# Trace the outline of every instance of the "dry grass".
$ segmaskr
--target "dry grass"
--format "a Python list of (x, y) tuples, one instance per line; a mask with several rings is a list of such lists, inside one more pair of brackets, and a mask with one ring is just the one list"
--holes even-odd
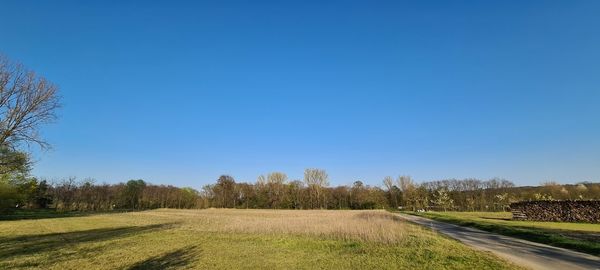
[[(427, 233), (421, 228), (404, 222), (393, 214), (382, 210), (349, 211), (329, 210), (312, 210), (308, 211), (286, 210), (249, 210), (227, 209), (207, 209), (209, 210), (186, 211), (177, 214), (177, 219), (185, 229), (201, 231), (270, 234), (287, 234), (322, 237), (345, 240), (359, 240), (383, 243), (397, 243), (406, 239), (406, 235)], [(145, 214), (150, 214), (159, 218), (172, 218), (174, 213), (170, 210), (160, 210)]]

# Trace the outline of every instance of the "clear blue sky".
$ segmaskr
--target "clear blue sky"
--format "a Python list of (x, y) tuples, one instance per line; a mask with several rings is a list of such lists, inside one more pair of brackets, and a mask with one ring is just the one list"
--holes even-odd
[(420, 181), (447, 178), (506, 178), (522, 186), (548, 181), (600, 181), (600, 1), (233, 1), (146, 3), (151, 1), (98, 1), (94, 4), (77, 1), (3, 1), (0, 6), (0, 51), (60, 85), (64, 103), (59, 122), (42, 130), (55, 149), (36, 153), (34, 175), (51, 178), (71, 176), (95, 178), (99, 182), (116, 182), (139, 177), (151, 182), (196, 187), (213, 182), (221, 174), (230, 174), (240, 181), (254, 181), (259, 174), (275, 171), (284, 171), (292, 178), (301, 178), (305, 167), (324, 168), (329, 172), (332, 184), (349, 184), (358, 179), (378, 186), (384, 176), (406, 174)]

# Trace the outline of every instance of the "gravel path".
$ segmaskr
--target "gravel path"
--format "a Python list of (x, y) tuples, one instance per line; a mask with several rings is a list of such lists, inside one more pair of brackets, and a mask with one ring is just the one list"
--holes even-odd
[(593, 269), (600, 269), (600, 257), (551, 246), (487, 232), (480, 230), (432, 220), (426, 218), (403, 214), (398, 214), (404, 219), (430, 228), (441, 233), (458, 240), (465, 244), (480, 250), (489, 251), (500, 257), (517, 264), (523, 266), (533, 269), (564, 270)]

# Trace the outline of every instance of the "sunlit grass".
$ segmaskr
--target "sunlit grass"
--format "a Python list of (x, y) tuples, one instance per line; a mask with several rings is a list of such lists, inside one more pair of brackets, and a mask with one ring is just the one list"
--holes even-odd
[(36, 268), (41, 269), (224, 269), (511, 269), (516, 268), (489, 254), (476, 251), (424, 228), (399, 220), (393, 214), (382, 211), (320, 211), (207, 209), (209, 210), (176, 210), (160, 209), (151, 211), (62, 218), (0, 222), (0, 269)]

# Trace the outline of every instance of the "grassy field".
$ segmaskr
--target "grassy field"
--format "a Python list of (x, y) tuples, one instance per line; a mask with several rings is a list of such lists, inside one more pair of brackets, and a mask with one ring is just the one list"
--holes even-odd
[(453, 240), (446, 238), (426, 229), (400, 220), (392, 214), (384, 211), (340, 211), (240, 210), (211, 209), (205, 210), (176, 210), (161, 209), (150, 211), (44, 219), (36, 219), (13, 221), (0, 221), (0, 269), (36, 268), (41, 269), (277, 269), (514, 269), (518, 268), (489, 254), (473, 250)]
[(579, 251), (598, 256), (600, 256), (600, 224), (552, 222), (517, 221), (511, 220), (512, 216), (510, 212), (428, 212), (424, 213), (410, 213), (433, 219), (476, 228), (505, 235), (512, 236), (528, 240)]

